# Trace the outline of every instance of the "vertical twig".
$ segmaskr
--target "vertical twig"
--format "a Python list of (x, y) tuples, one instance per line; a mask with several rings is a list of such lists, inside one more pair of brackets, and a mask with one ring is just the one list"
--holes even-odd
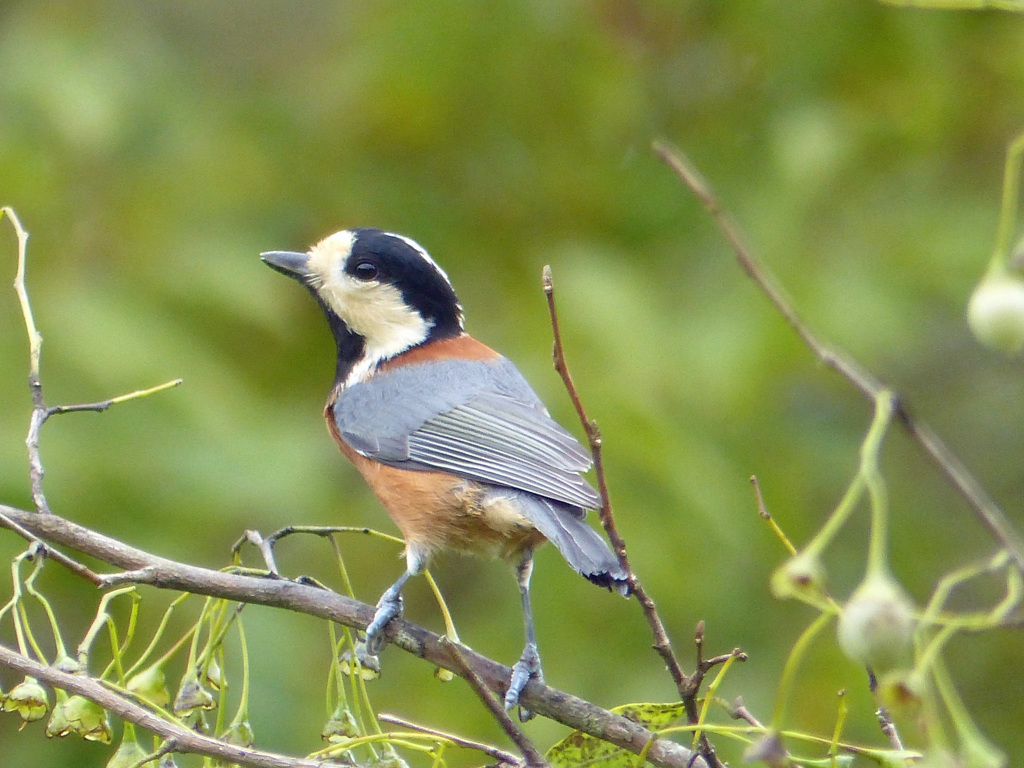
[(102, 412), (114, 404), (146, 396), (181, 384), (183, 380), (177, 379), (157, 386), (123, 395), (95, 403), (49, 407), (45, 405), (40, 373), (41, 350), (43, 339), (36, 326), (26, 285), (27, 241), (29, 236), (12, 208), (4, 207), (0, 209), (0, 217), (6, 215), (12, 223), (18, 242), (18, 263), (14, 285), (18, 297), (29, 342), (30, 363), (28, 376), (33, 405), (26, 442), (30, 471), (30, 482), (31, 494), (36, 511), (42, 514), (50, 514), (42, 485), (45, 472), (41, 458), (39, 443), (42, 426), (52, 415), (71, 412), (88, 411)]
[[(889, 741), (893, 749), (898, 752), (902, 752), (905, 748), (895, 723), (886, 707), (880, 704), (875, 713), (880, 729), (883, 734)], [(878, 681), (874, 673), (869, 669), (867, 672), (869, 679), (869, 689), (877, 701), (881, 700), (878, 689)]]
[(623, 569), (627, 572), (630, 591), (637, 599), (651, 628), (654, 639), (654, 649), (664, 660), (681, 695), (683, 695), (687, 687), (687, 678), (674, 654), (670, 640), (653, 601), (643, 587), (630, 565), (626, 545), (618, 531), (613, 515), (603, 467), (601, 435), (596, 423), (589, 419), (567, 366), (564, 353), (554, 294), (553, 280), (550, 265), (543, 268), (543, 288), (548, 305), (554, 341), (553, 346), (554, 366), (564, 383), (581, 423), (586, 431), (594, 462), (594, 467), (602, 502), (600, 519)]
[(18, 263), (14, 286), (18, 296), (29, 338), (30, 350), (30, 364), (29, 379), (34, 404), (39, 408), (44, 407), (40, 382), (40, 358), (43, 339), (36, 326), (27, 292), (25, 275), (28, 233), (24, 229), (13, 209), (9, 207), (5, 207), (0, 210), (0, 217), (5, 215), (10, 219), (18, 241)]
[(17, 269), (14, 283), (14, 287), (17, 294), (29, 340), (30, 363), (28, 376), (33, 405), (33, 410), (26, 442), (30, 468), (30, 484), (33, 503), (39, 513), (48, 513), (49, 509), (41, 487), (44, 473), (39, 451), (39, 434), (42, 426), (50, 415), (45, 406), (40, 376), (40, 366), (41, 350), (43, 339), (36, 326), (26, 286), (27, 241), (29, 236), (12, 208), (5, 207), (0, 210), (0, 215), (6, 215), (14, 228), (18, 243)]
[[(693, 675), (687, 675), (681, 667), (675, 654), (668, 634), (654, 602), (631, 567), (625, 542), (618, 531), (613, 514), (603, 463), (601, 434), (596, 422), (589, 419), (566, 362), (556, 307), (552, 273), (549, 265), (545, 265), (542, 272), (542, 286), (547, 300), (553, 336), (553, 355), (554, 367), (561, 377), (587, 436), (594, 463), (594, 468), (602, 504), (599, 514), (601, 523), (608, 536), (619, 562), (628, 575), (629, 589), (640, 605), (653, 637), (652, 647), (665, 663), (683, 703), (689, 724), (699, 724), (700, 716), (697, 700), (706, 670), (699, 664)], [(711, 766), (721, 765), (706, 735), (700, 734), (700, 752)], [(703, 637), (703, 622), (700, 622), (694, 640), (700, 653)]]

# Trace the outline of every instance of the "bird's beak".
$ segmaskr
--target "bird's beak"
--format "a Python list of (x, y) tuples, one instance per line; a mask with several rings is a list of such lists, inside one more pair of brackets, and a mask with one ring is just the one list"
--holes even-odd
[(273, 269), (289, 277), (305, 282), (311, 275), (308, 265), (309, 255), (304, 253), (280, 251), (261, 253), (261, 260)]

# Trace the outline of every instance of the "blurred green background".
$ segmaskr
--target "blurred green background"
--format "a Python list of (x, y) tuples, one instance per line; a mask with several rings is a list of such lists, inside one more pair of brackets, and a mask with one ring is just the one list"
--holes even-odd
[[(693, 626), (704, 618), (709, 654), (741, 647), (750, 654), (718, 691), (768, 720), (785, 655), (813, 613), (772, 599), (766, 580), (785, 552), (758, 517), (748, 478), (756, 472), (778, 521), (798, 544), (814, 533), (851, 478), (871, 407), (808, 353), (743, 274), (701, 207), (649, 150), (659, 136), (684, 147), (707, 175), (811, 325), (893, 385), (943, 435), (1014, 519), (1021, 519), (1023, 441), (1020, 366), (980, 349), (964, 326), (964, 306), (994, 241), (1006, 144), (1024, 125), (1024, 18), (1008, 14), (907, 10), (861, 0), (774, 2), (223, 2), (6, 2), (0, 9), (0, 204), (13, 205), (30, 234), (29, 288), (44, 342), (43, 379), (50, 404), (94, 401), (183, 376), (183, 387), (105, 413), (55, 417), (42, 433), (47, 493), (55, 512), (159, 554), (217, 568), (242, 530), (305, 523), (392, 526), (327, 436), (320, 414), (335, 364), (329, 332), (308, 295), (258, 262), (262, 249), (299, 249), (340, 228), (377, 225), (415, 237), (446, 267), (465, 305), (469, 331), (515, 360), (562, 423), (575, 427), (570, 405), (550, 364), (550, 331), (540, 285), (541, 265), (553, 266), (570, 363), (587, 406), (602, 428), (612, 497), (636, 569), (657, 601), (688, 669)], [(674, 698), (636, 604), (592, 588), (545, 549), (533, 577), (539, 637), (549, 683), (604, 705)], [(244, 613), (253, 661), (252, 721), (261, 747), (304, 754), (318, 746), (329, 645), (321, 623), (255, 607)], [(896, 431), (886, 445), (884, 468), (891, 485), (893, 569), (919, 602), (952, 566), (992, 552), (992, 543), (934, 468)], [(1021, 635), (1009, 631), (954, 641), (948, 661), (970, 709), (1015, 764), (1023, 761)], [(466, 643), (510, 664), (522, 649), (518, 597), (513, 578), (502, 565), (452, 558), (434, 567)], [(474, 738), (503, 739), (464, 683), (438, 684), (426, 666), (391, 650), (373, 694), (377, 708)], [(29, 506), (24, 440), (28, 422), (27, 345), (14, 292), (0, 295), (0, 501)], [(848, 691), (848, 737), (881, 744), (862, 673), (833, 649), (829, 633), (799, 676), (787, 726), (831, 734), (840, 688)], [(40, 724), (21, 732), (10, 715), (0, 718), (0, 752), (4, 766), (104, 765), (109, 751), (77, 741), (43, 743)], [(371, 603), (402, 569), (397, 548), (359, 538), (341, 541), (358, 596)], [(861, 577), (867, 539), (863, 510), (828, 559), (832, 590), (845, 597)], [(93, 616), (96, 594), (52, 566), (45, 584), (59, 600), (72, 645)], [(278, 549), (283, 569), (337, 582), (323, 541), (293, 539)], [(421, 579), (407, 591), (408, 617), (440, 630), (437, 608)], [(3, 223), (0, 273), (15, 276), (15, 238)], [(550, 722), (526, 727), (543, 747), (565, 732)], [(152, 628), (167, 597), (148, 592), (143, 624)], [(968, 592), (962, 604), (984, 606), (998, 591)], [(4, 561), (22, 546), (7, 534), (0, 541)], [(907, 741), (922, 743), (908, 720)]]

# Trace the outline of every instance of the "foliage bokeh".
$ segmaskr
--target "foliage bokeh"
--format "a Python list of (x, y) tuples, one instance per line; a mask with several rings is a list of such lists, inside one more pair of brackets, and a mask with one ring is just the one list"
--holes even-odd
[[(757, 515), (747, 478), (756, 472), (778, 520), (798, 543), (810, 534), (843, 493), (871, 407), (812, 358), (737, 268), (703, 211), (648, 149), (662, 135), (685, 147), (713, 182), (810, 323), (896, 387), (945, 437), (1016, 520), (1022, 496), (1020, 366), (979, 348), (967, 332), (963, 309), (994, 240), (1005, 145), (1024, 123), (1024, 19), (1007, 14), (921, 11), (850, 0), (829, 3), (605, 2), (388, 3), (136, 3), (122, 2), (6, 3), (0, 22), (0, 202), (14, 206), (30, 233), (29, 286), (43, 336), (43, 379), (50, 403), (92, 401), (182, 376), (184, 387), (106, 412), (60, 417), (43, 430), (47, 491), (53, 510), (146, 549), (206, 565), (221, 565), (241, 530), (304, 523), (390, 524), (326, 436), (319, 411), (334, 369), (329, 334), (308, 297), (258, 263), (261, 249), (298, 249), (339, 228), (374, 224), (416, 237), (444, 265), (464, 302), (471, 332), (515, 360), (564, 424), (572, 412), (549, 362), (550, 334), (539, 279), (542, 264), (553, 266), (570, 363), (589, 410), (602, 427), (613, 501), (636, 568), (662, 609), (684, 660), (694, 624), (704, 618), (712, 650), (741, 646), (751, 657), (719, 691), (767, 714), (783, 659), (810, 613), (770, 598), (767, 576), (785, 554)], [(549, 682), (606, 705), (674, 696), (634, 606), (588, 587), (545, 550), (535, 572), (536, 614)], [(261, 746), (299, 752), (312, 749), (322, 723), (328, 642), (318, 624), (254, 609), (246, 617), (258, 696), (251, 715)], [(892, 567), (921, 601), (946, 563), (989, 553), (993, 545), (939, 475), (897, 433), (883, 455), (893, 502)], [(1024, 758), (1017, 700), (1022, 639), (1010, 632), (955, 643), (949, 663), (974, 714), (1015, 763)], [(511, 663), (521, 644), (515, 583), (500, 565), (451, 559), (434, 568), (467, 644)], [(25, 339), (13, 291), (0, 297), (0, 486), (5, 503), (29, 505), (23, 441), (29, 412)], [(422, 666), (391, 652), (375, 696), (379, 708), (486, 738), (499, 738), (462, 684), (439, 685)], [(802, 676), (793, 725), (829, 733), (840, 687), (858, 712), (849, 735), (878, 740), (861, 671), (824, 646)], [(357, 591), (371, 602), (399, 571), (397, 551), (359, 539), (344, 548)], [(866, 542), (864, 519), (828, 559), (836, 591), (845, 594), (859, 581)], [(329, 571), (330, 554), (320, 542), (293, 540), (278, 553), (286, 572)], [(51, 745), (34, 764), (102, 765), (107, 756), (88, 744)], [(0, 741), (8, 759), (38, 751), (33, 734), (0, 717)], [(417, 583), (406, 599), (410, 618), (441, 627), (427, 589)], [(562, 732), (538, 722), (529, 732), (548, 744)], [(1, 562), (17, 550), (13, 537), (0, 537)], [(2, 262), (14, 277), (12, 237)]]

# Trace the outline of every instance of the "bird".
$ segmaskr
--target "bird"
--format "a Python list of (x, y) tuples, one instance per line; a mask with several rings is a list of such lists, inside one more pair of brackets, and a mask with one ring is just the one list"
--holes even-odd
[(515, 364), (466, 332), (462, 306), (447, 275), (422, 246), (406, 236), (370, 227), (345, 229), (323, 239), (305, 252), (271, 251), (260, 254), (267, 266), (305, 285), (324, 312), (337, 348), (335, 376), (324, 410), (329, 433), (378, 498), (404, 538), (406, 569), (380, 598), (365, 633), (365, 655), (373, 661), (384, 647), (387, 624), (403, 612), (402, 591), (408, 579), (423, 572), (435, 554), (450, 551), (503, 559), (514, 568), (520, 592), (525, 633), (524, 651), (512, 669), (504, 700), (506, 710), (514, 710), (530, 680), (544, 681), (530, 601), (534, 549), (550, 541), (574, 570), (593, 583), (629, 597), (629, 574), (607, 543), (585, 520), (587, 511), (601, 508), (601, 497), (582, 475), (592, 467), (592, 458), (571, 433), (555, 422)]

